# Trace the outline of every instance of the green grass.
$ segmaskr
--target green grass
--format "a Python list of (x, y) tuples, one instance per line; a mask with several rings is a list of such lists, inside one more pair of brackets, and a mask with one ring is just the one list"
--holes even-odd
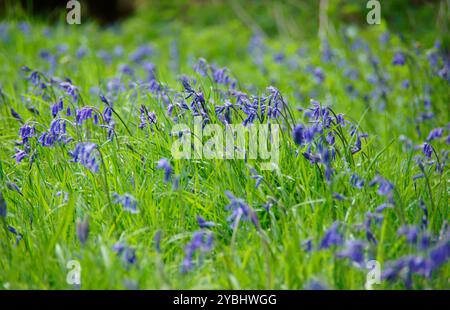
[[(423, 215), (418, 203), (423, 200), (429, 211), (429, 233), (437, 237), (449, 215), (447, 165), (440, 174), (431, 166), (425, 166), (426, 177), (414, 181), (413, 176), (422, 172), (413, 158), (422, 154), (421, 149), (406, 148), (400, 137), (407, 136), (414, 146), (421, 145), (432, 128), (444, 127), (444, 138), (431, 142), (443, 162), (442, 152), (449, 149), (444, 140), (449, 134), (449, 83), (430, 71), (426, 53), (433, 50), (431, 35), (403, 42), (394, 34), (386, 47), (379, 43), (379, 36), (387, 29), (386, 25), (354, 28), (359, 38), (370, 45), (372, 53), (378, 58), (381, 72), (389, 75), (386, 108), (381, 110), (378, 102), (363, 99), (375, 89), (366, 79), (374, 72), (366, 53), (361, 50), (352, 51), (340, 27), (328, 41), (344, 64), (321, 61), (321, 45), (314, 35), (306, 34), (301, 42), (283, 32), (265, 37), (264, 70), (255, 65), (247, 49), (253, 31), (240, 20), (233, 18), (219, 24), (207, 20), (190, 25), (189, 20), (152, 26), (142, 13), (122, 24), (120, 29), (100, 29), (90, 22), (77, 27), (60, 24), (49, 27), (39, 21), (30, 21), (31, 34), (24, 34), (18, 28), (18, 20), (8, 17), (9, 30), (0, 47), (0, 83), (3, 96), (0, 100), (0, 189), (7, 205), (8, 215), (0, 220), (0, 289), (71, 289), (66, 282), (67, 262), (74, 259), (82, 263), (82, 289), (121, 289), (136, 285), (142, 289), (303, 289), (315, 279), (332, 289), (363, 289), (368, 269), (355, 267), (348, 260), (335, 257), (340, 247), (306, 252), (301, 244), (311, 238), (315, 248), (333, 222), (340, 221), (345, 240), (366, 239), (364, 230), (358, 229), (368, 211), (372, 212), (387, 200), (368, 184), (378, 173), (394, 184), (395, 208), (383, 211), (384, 219), (380, 225), (371, 225), (378, 245), (366, 243), (366, 259), (378, 259), (384, 271), (387, 262), (409, 255), (428, 255), (397, 235), (397, 230), (404, 224), (418, 225)], [(49, 89), (50, 101), (34, 94), (32, 85), (20, 69), (22, 65), (45, 72), (51, 68), (39, 55), (41, 48), (55, 53), (59, 44), (65, 44), (68, 50), (57, 56), (55, 75), (61, 78), (69, 77), (79, 89), (81, 100), (71, 107), (87, 105), (103, 110), (105, 106), (90, 87), (99, 87), (105, 94), (108, 78), (121, 76), (118, 69), (121, 64), (131, 64), (128, 57), (140, 44), (153, 44), (155, 52), (149, 59), (156, 67), (158, 81), (177, 91), (183, 91), (179, 77), (184, 74), (198, 79), (196, 87), (204, 91), (207, 108), (213, 112), (213, 104), (224, 104), (216, 87), (210, 80), (194, 72), (193, 67), (199, 57), (229, 68), (239, 83), (239, 90), (262, 95), (268, 85), (275, 85), (285, 97), (296, 123), (279, 121), (282, 128), (279, 171), (259, 171), (265, 181), (256, 189), (248, 166), (258, 168), (259, 161), (229, 160), (171, 160), (175, 177), (180, 177), (177, 189), (163, 182), (163, 171), (156, 169), (157, 161), (164, 157), (171, 159), (170, 149), (173, 140), (169, 134), (175, 123), (168, 115), (162, 101), (141, 88), (124, 90), (113, 101), (115, 110), (123, 122), (115, 115), (117, 137), (112, 142), (106, 140), (106, 131), (88, 120), (82, 127), (68, 126), (68, 133), (75, 138), (70, 144), (43, 148), (34, 138), (29, 143), (36, 156), (32, 163), (28, 157), (18, 164), (12, 156), (21, 124), (10, 115), (11, 107), (40, 132), (47, 130), (52, 118), (50, 107), (62, 92), (54, 86), (55, 96)], [(292, 139), (290, 127), (305, 120), (296, 107), (308, 108), (311, 96), (338, 113), (343, 113), (370, 136), (363, 141), (362, 151), (353, 155), (339, 156), (334, 164), (335, 173), (330, 184), (326, 182), (321, 169), (295, 153), (299, 148)], [(213, 251), (204, 254), (203, 263), (184, 275), (180, 270), (186, 245), (198, 227), (196, 215), (215, 222)], [(257, 229), (248, 222), (241, 222), (235, 230), (229, 228), (226, 190), (243, 199), (257, 212), (261, 227)], [(80, 164), (72, 162), (68, 153), (80, 141), (97, 142), (104, 161), (98, 173), (92, 173)], [(447, 261), (428, 278), (414, 274), (413, 289), (449, 289), (450, 266)], [(139, 214), (126, 213), (120, 205), (110, 203), (113, 192), (132, 194), (138, 201)], [(139, 107), (143, 104), (157, 115), (158, 127), (154, 134), (139, 128)], [(129, 266), (111, 248), (119, 240), (136, 249), (137, 263)], [(428, 90), (435, 117), (418, 125), (423, 136), (418, 135), (415, 120), (425, 109), (422, 101)], [(76, 237), (76, 221), (89, 218), (90, 235), (83, 246)], [(124, 54), (107, 64), (95, 55), (100, 49), (112, 53), (117, 45), (123, 46)], [(319, 85), (307, 70), (308, 65), (322, 68), (326, 76), (324, 83)], [(397, 49), (408, 54), (407, 64), (402, 67), (390, 65)], [(367, 180), (362, 190), (351, 187), (349, 180), (353, 172)], [(383, 281), (376, 289), (405, 289), (403, 280), (392, 282)], [(358, 71), (361, 77), (352, 82), (343, 73), (350, 67)], [(15, 246), (15, 236), (6, 230), (9, 224), (24, 236)], [(162, 235), (160, 254), (155, 248), (154, 236), (160, 230)], [(82, 60), (76, 59), (76, 51), (81, 45), (89, 50)], [(273, 55), (278, 52), (286, 53), (285, 63), (273, 62)], [(351, 82), (360, 94), (353, 97), (344, 90)], [(26, 106), (35, 106), (40, 112), (39, 116), (29, 112)], [(8, 188), (7, 182), (15, 182), (21, 193)], [(137, 77), (144, 77), (143, 69), (134, 64)], [(338, 149), (344, 154), (350, 149), (338, 141)], [(298, 56), (297, 48), (307, 47), (306, 56)], [(190, 124), (193, 117), (185, 113), (180, 119)], [(419, 54), (414, 49), (413, 44), (423, 39)], [(335, 192), (348, 198), (340, 202), (333, 198)], [(274, 203), (268, 213), (263, 207), (268, 201)], [(410, 80), (410, 87), (404, 90), (402, 81)], [(175, 43), (178, 58), (170, 56)], [(122, 75), (124, 83), (131, 82), (132, 78)], [(448, 243), (448, 229), (442, 242)], [(295, 62), (297, 67), (288, 66), (289, 61)], [(51, 35), (43, 35), (47, 26)], [(213, 16), (217, 8), (209, 7)], [(65, 97), (66, 106), (72, 99)], [(435, 39), (446, 39), (437, 34)]]

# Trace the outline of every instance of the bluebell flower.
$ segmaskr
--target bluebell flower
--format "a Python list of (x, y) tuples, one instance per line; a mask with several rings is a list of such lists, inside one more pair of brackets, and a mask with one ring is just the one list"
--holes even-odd
[(302, 248), (307, 252), (311, 252), (313, 248), (313, 244), (311, 239), (308, 239), (302, 243)]
[(333, 198), (337, 200), (342, 201), (346, 199), (346, 197), (338, 193), (333, 193)]
[(202, 58), (200, 58), (197, 63), (196, 63), (194, 67), (194, 71), (198, 73), (202, 76), (206, 76), (207, 74), (209, 65), (208, 64), (206, 60)]
[(133, 265), (137, 263), (136, 251), (135, 249), (130, 247), (124, 243), (120, 242), (117, 242), (113, 247), (113, 251), (117, 253), (117, 255), (123, 259), (124, 263)]
[(301, 124), (298, 125), (297, 124), (293, 130), (293, 133), (292, 133), (295, 144), (296, 142), (298, 145), (302, 145), (304, 142), (304, 126)]
[(88, 106), (86, 106), (76, 111), (76, 121), (78, 125), (80, 125), (85, 121), (88, 119), (92, 118), (94, 113), (95, 113), (93, 108)]
[(256, 180), (255, 187), (256, 188), (258, 188), (263, 180), (264, 180), (263, 176), (259, 174), (258, 173), (254, 168), (250, 168), (251, 178)]
[(129, 57), (130, 60), (137, 63), (140, 63), (148, 57), (152, 55), (153, 55), (154, 51), (152, 46), (148, 45), (142, 45), (138, 47)]
[(329, 145), (334, 145), (335, 143), (335, 137), (334, 135), (331, 131), (327, 133), (326, 140)]
[(132, 76), (134, 75), (134, 71), (130, 66), (126, 64), (122, 64), (121, 66), (120, 64), (119, 70), (121, 73)]
[(314, 164), (320, 162), (321, 158), (320, 155), (311, 153), (309, 152), (303, 152), (302, 154), (306, 159), (310, 161), (311, 164)]
[(394, 54), (394, 58), (393, 59), (392, 64), (395, 65), (403, 66), (405, 63), (406, 62), (404, 54), (402, 52), (398, 52)]
[(427, 158), (431, 158), (433, 153), (433, 148), (430, 144), (426, 143), (424, 143), (422, 148), (423, 152)]
[(235, 228), (239, 221), (241, 219), (245, 221), (251, 221), (255, 227), (259, 227), (259, 221), (255, 211), (250, 207), (241, 199), (237, 198), (230, 192), (226, 190), (225, 194), (231, 202), (224, 208), (228, 211), (231, 211), (231, 215), (226, 219), (230, 224), (231, 228)]
[(354, 262), (355, 262), (362, 265), (364, 262), (364, 252), (365, 244), (363, 241), (357, 240), (354, 240), (347, 242), (344, 249), (336, 254), (338, 258), (347, 258)]
[(407, 241), (410, 243), (414, 244), (417, 243), (418, 238), (419, 230), (416, 226), (407, 226), (405, 225), (400, 228), (397, 233), (400, 236), (405, 236)]
[(32, 71), (32, 72), (29, 77), (29, 78), (34, 86), (38, 86), (40, 83), (40, 79), (41, 77), (39, 72), (37, 71)]
[(15, 158), (17, 163), (19, 163), (26, 157), (28, 157), (28, 155), (26, 151), (18, 149), (19, 148), (15, 148), (16, 153), (13, 156), (13, 158)]
[(201, 229), (202, 228), (207, 228), (214, 227), (215, 225), (215, 223), (211, 221), (206, 221), (203, 217), (199, 216), (197, 216), (197, 221)]
[(68, 95), (69, 95), (73, 98), (74, 102), (77, 102), (78, 100), (78, 91), (77, 87), (71, 84), (72, 83), (67, 81), (65, 82), (61, 82), (59, 85), (60, 87), (66, 91)]
[(19, 130), (19, 134), (21, 138), (23, 143), (27, 143), (29, 139), (35, 136), (35, 128), (27, 124), (24, 124)]
[(305, 286), (305, 290), (313, 290), (315, 291), (328, 290), (327, 286), (326, 286), (322, 283), (316, 280), (312, 280)]
[(66, 144), (73, 139), (67, 135), (66, 122), (65, 120), (58, 118), (52, 121), (48, 132), (43, 132), (39, 138), (38, 137), (38, 141), (43, 147), (48, 147), (52, 146), (55, 142), (59, 142), (65, 144)]
[(217, 67), (213, 65), (212, 64), (211, 69), (213, 76), (214, 81), (218, 84), (228, 85), (232, 83), (233, 83), (233, 81), (228, 74), (228, 68), (224, 67), (225, 68), (215, 68)]
[(109, 124), (111, 122), (112, 118), (112, 110), (110, 106), (106, 106), (102, 114), (103, 116), (103, 120), (104, 118), (105, 123)]
[(17, 246), (19, 242), (23, 239), (23, 235), (16, 230), (13, 226), (8, 225), (7, 227), (8, 231), (16, 236), (16, 240), (15, 245)]
[(315, 78), (317, 83), (321, 84), (325, 79), (325, 75), (322, 69), (323, 68), (318, 67), (314, 69), (313, 74)]
[(426, 250), (430, 247), (431, 243), (431, 236), (426, 232), (424, 233), (423, 233), (420, 239), (420, 249), (425, 250)]
[(141, 105), (140, 110), (140, 121), (139, 128), (145, 128), (148, 124), (150, 128), (153, 133), (153, 128), (155, 125), (157, 121), (156, 114), (153, 112), (149, 112), (145, 106), (143, 105)]
[(0, 192), (0, 217), (6, 218), (7, 214), (7, 205), (5, 200), (4, 199), (2, 192)]
[(365, 183), (365, 180), (357, 175), (358, 174), (352, 174), (350, 178), (350, 184), (354, 187), (358, 189), (362, 189)]
[(331, 247), (332, 246), (338, 246), (342, 245), (344, 241), (343, 237), (339, 231), (339, 223), (335, 221), (332, 225), (326, 232), (320, 243), (319, 249), (327, 249)]
[(419, 205), (424, 214), (421, 220), (421, 226), (423, 230), (427, 230), (426, 229), (428, 226), (428, 210), (423, 200), (420, 200)]
[(97, 149), (97, 145), (95, 143), (87, 142), (80, 142), (76, 145), (75, 150), (69, 152), (69, 155), (73, 157), (73, 161), (80, 163), (87, 168), (93, 172), (99, 172), (99, 154)]
[(437, 269), (448, 261), (450, 257), (450, 239), (447, 238), (447, 239), (436, 245), (430, 252), (429, 256), (432, 263), (432, 267), (433, 269)]
[[(39, 115), (40, 115), (40, 113), (38, 109), (36, 107), (32, 106), (27, 106), (27, 110), (34, 114)], [(1, 95), (1, 91), (0, 89), (0, 93)]]
[(80, 47), (77, 51), (76, 53), (76, 57), (79, 59), (81, 59), (86, 55), (88, 50), (86, 50), (88, 49), (84, 47)]
[(379, 175), (378, 175), (371, 181), (372, 182), (368, 185), (373, 186), (377, 184), (379, 185), (377, 192), (380, 195), (385, 196), (389, 198), (392, 198), (392, 192), (394, 188), (394, 185), (390, 182)]
[(23, 123), (23, 120), (21, 116), (12, 108), (10, 108), (11, 115), (12, 115), (14, 119), (15, 119), (21, 123)]
[(62, 98), (60, 98), (58, 102), (52, 105), (51, 108), (52, 116), (55, 117), (59, 114), (58, 113), (64, 109), (63, 102)]
[(393, 207), (394, 206), (388, 203), (384, 203), (382, 204), (375, 209), (376, 214), (377, 213), (381, 213), (386, 209), (390, 208), (392, 209)]
[(159, 169), (163, 169), (164, 171), (164, 182), (166, 183), (168, 182), (173, 171), (173, 170), (169, 162), (166, 158), (163, 158), (159, 160), (159, 161), (156, 168)]
[(417, 180), (425, 177), (425, 174), (421, 173), (419, 174), (417, 174), (412, 177), (412, 178), (415, 182)]
[(162, 233), (161, 230), (158, 230), (155, 234), (153, 238), (154, 245), (157, 252), (157, 253), (161, 253), (161, 237)]
[(273, 55), (273, 59), (275, 63), (281, 63), (283, 62), (285, 58), (285, 54), (281, 52), (277, 53)]
[[(185, 250), (185, 257), (182, 263), (182, 270), (181, 268), (182, 273), (186, 273), (191, 270), (195, 267), (194, 262), (194, 256), (197, 251), (200, 251), (201, 255), (206, 252), (210, 251), (212, 249), (213, 241), (213, 232), (208, 232), (204, 230), (195, 231), (190, 242), (186, 245)], [(201, 264), (201, 258), (200, 261)]]
[(434, 128), (429, 134), (426, 140), (429, 141), (431, 141), (435, 139), (441, 138), (443, 134), (443, 128)]
[(89, 232), (89, 221), (87, 217), (85, 217), (82, 221), (78, 220), (77, 223), (76, 230), (78, 238), (81, 244), (85, 244), (88, 238)]
[(19, 193), (21, 195), (23, 195), (22, 192), (16, 183), (10, 181), (6, 181), (6, 185), (9, 190), (15, 191)]
[(138, 214), (137, 205), (137, 200), (130, 194), (126, 193), (122, 195), (116, 194), (118, 193), (113, 193), (113, 199), (114, 197), (113, 203), (122, 205), (125, 211), (136, 214), (137, 212)]
[(376, 245), (378, 244), (377, 240), (374, 234), (371, 229), (371, 224), (374, 219), (376, 223), (380, 223), (383, 219), (383, 216), (376, 213), (368, 212), (365, 215), (364, 226), (365, 234), (368, 241)]

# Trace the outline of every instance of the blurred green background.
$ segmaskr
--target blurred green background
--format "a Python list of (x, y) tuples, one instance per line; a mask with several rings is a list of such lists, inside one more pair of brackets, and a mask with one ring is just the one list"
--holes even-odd
[[(321, 11), (327, 23), (328, 31), (332, 33), (340, 30), (342, 26), (355, 25), (363, 27), (371, 27), (366, 22), (366, 15), (369, 10), (366, 6), (368, 1), (364, 0), (302, 0), (266, 1), (250, 0), (242, 1), (234, 0), (230, 1), (220, 0), (172, 0), (168, 1), (152, 0), (94, 0), (90, 1), (81, 1), (83, 22), (93, 22), (105, 25), (110, 25), (131, 17), (136, 16), (148, 22), (149, 28), (160, 31), (170, 28), (187, 25), (199, 28), (216, 25), (221, 25), (232, 22), (239, 22), (243, 27), (262, 32), (269, 36), (289, 36), (296, 39), (307, 39), (318, 34)], [(448, 0), (380, 0), (382, 18), (386, 28), (395, 33), (407, 37), (421, 38), (427, 42), (434, 39), (437, 33), (447, 42), (450, 21)], [(0, 18), (28, 18), (32, 16), (52, 23), (65, 22), (66, 7), (67, 2), (59, 0), (42, 1), (24, 0), (20, 1), (0, 0)]]

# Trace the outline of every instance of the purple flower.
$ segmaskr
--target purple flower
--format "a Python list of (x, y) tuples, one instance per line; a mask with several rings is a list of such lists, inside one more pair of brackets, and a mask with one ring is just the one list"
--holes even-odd
[(431, 158), (433, 153), (433, 148), (430, 144), (426, 143), (424, 143), (423, 146), (423, 152), (427, 158)]
[(19, 134), (23, 142), (23, 143), (27, 143), (29, 139), (35, 136), (35, 132), (34, 127), (26, 124), (19, 129)]
[(439, 268), (441, 266), (449, 260), (450, 254), (450, 239), (447, 239), (442, 242), (434, 247), (430, 252), (429, 256), (432, 263), (432, 268), (435, 269)]
[(52, 121), (50, 125), (49, 131), (47, 132), (42, 133), (38, 140), (38, 141), (42, 146), (47, 147), (51, 146), (56, 142), (61, 142), (65, 144), (72, 140), (72, 138), (67, 136), (66, 131), (66, 124), (65, 120), (58, 118)]
[(78, 125), (80, 125), (86, 120), (93, 117), (93, 115), (94, 111), (92, 107), (89, 107), (88, 106), (81, 108), (82, 109), (76, 111), (76, 121)]
[(441, 138), (443, 134), (443, 128), (436, 128), (432, 130), (431, 131), (428, 136), (426, 140), (429, 141), (431, 141), (438, 138)]
[(340, 194), (335, 192), (334, 194), (333, 192), (333, 198), (337, 200), (342, 201), (346, 199), (346, 197)]
[(321, 241), (319, 249), (327, 249), (334, 245), (338, 246), (343, 244), (343, 238), (340, 232), (339, 231), (339, 224), (338, 222), (334, 222), (331, 227), (327, 230), (324, 236)]
[(423, 200), (420, 200), (419, 205), (422, 210), (424, 214), (421, 220), (421, 226), (423, 230), (427, 230), (426, 229), (428, 225), (428, 210)]
[(141, 105), (140, 110), (140, 120), (141, 122), (139, 126), (140, 129), (144, 128), (148, 125), (146, 124), (150, 125), (150, 128), (153, 133), (153, 126), (155, 126), (157, 120), (154, 112), (149, 112), (145, 106), (143, 105)]
[(134, 264), (137, 262), (136, 251), (134, 248), (132, 248), (121, 242), (117, 242), (113, 247), (113, 251), (116, 252), (119, 257), (122, 257), (123, 261), (127, 264)]
[(256, 180), (255, 187), (256, 188), (258, 188), (263, 180), (264, 180), (264, 177), (257, 172), (254, 168), (250, 168), (251, 178)]
[(146, 58), (152, 55), (154, 51), (153, 50), (152, 46), (148, 45), (142, 45), (138, 47), (129, 57), (130, 60), (137, 63), (141, 63)]
[[(213, 232), (208, 232), (204, 230), (195, 231), (190, 242), (186, 245), (185, 250), (185, 257), (182, 263), (182, 270), (181, 268), (182, 273), (186, 273), (194, 268), (194, 256), (196, 252), (200, 251), (201, 255), (206, 252), (210, 251), (212, 249), (213, 241)], [(201, 256), (199, 265), (201, 263)]]
[(395, 65), (403, 66), (405, 63), (405, 57), (403, 53), (402, 52), (398, 52), (394, 54), (394, 58), (393, 59), (392, 64)]
[(302, 145), (304, 142), (304, 126), (301, 124), (298, 125), (297, 124), (293, 130), (293, 133), (292, 133), (295, 144), (296, 142), (298, 145)]
[(112, 110), (110, 106), (106, 106), (104, 110), (102, 116), (103, 114), (103, 118), (105, 122), (105, 123), (109, 124), (111, 122), (112, 118)]
[(431, 243), (431, 236), (426, 232), (422, 234), (420, 241), (420, 249), (425, 250), (427, 250), (429, 247)]
[(403, 226), (398, 230), (397, 234), (400, 236), (405, 236), (407, 241), (410, 243), (414, 244), (417, 243), (419, 230), (416, 226)]
[(153, 238), (153, 240), (155, 247), (156, 250), (159, 254), (161, 251), (161, 237), (162, 233), (161, 230), (158, 230), (155, 234)]
[(34, 86), (38, 86), (40, 83), (40, 73), (38, 71), (34, 71), (31, 73), (29, 78)]
[(357, 175), (358, 174), (352, 174), (350, 178), (350, 184), (354, 187), (358, 189), (362, 189), (365, 183), (365, 180)]
[(77, 162), (81, 164), (93, 172), (99, 172), (99, 154), (97, 149), (97, 145), (95, 143), (87, 142), (80, 142), (76, 145), (75, 150), (69, 152), (69, 155), (73, 157), (73, 162)]
[(314, 69), (313, 74), (315, 78), (317, 83), (321, 84), (325, 79), (325, 76), (323, 71), (322, 68), (318, 67)]
[(376, 245), (378, 243), (376, 238), (374, 234), (371, 229), (371, 225), (373, 220), (377, 223), (381, 222), (383, 220), (383, 216), (375, 213), (367, 212), (365, 216), (364, 224), (364, 228), (366, 236), (366, 239), (370, 242)]
[(78, 100), (78, 91), (77, 87), (71, 84), (71, 82), (67, 81), (66, 82), (62, 82), (58, 85), (67, 92), (67, 94), (71, 96), (76, 103)]
[(375, 209), (375, 212), (378, 213), (382, 213), (385, 209), (392, 208), (394, 207), (390, 204), (388, 203), (384, 203), (382, 204)]
[(8, 225), (8, 228), (7, 226), (8, 231), (16, 236), (16, 240), (15, 245), (17, 246), (20, 241), (21, 239), (22, 241), (23, 235), (16, 230), (13, 226)]
[(311, 252), (313, 247), (313, 244), (311, 239), (309, 239), (307, 240), (302, 243), (302, 248), (307, 252)]
[(214, 227), (215, 225), (215, 223), (211, 221), (206, 221), (203, 217), (199, 216), (197, 216), (197, 221), (201, 229), (202, 228), (207, 228)]
[(80, 221), (80, 219), (77, 223), (76, 230), (78, 238), (81, 244), (85, 244), (88, 238), (89, 232), (89, 222), (87, 217)]
[(320, 282), (316, 280), (312, 280), (305, 286), (305, 290), (312, 290), (317, 291), (326, 290), (328, 289), (325, 285)]
[(122, 205), (125, 211), (136, 214), (137, 212), (138, 214), (137, 205), (137, 200), (131, 195), (127, 193), (120, 195), (116, 193), (113, 193), (113, 199), (114, 197), (113, 203)]
[(6, 181), (6, 185), (9, 190), (15, 191), (22, 195), (23, 195), (22, 192), (16, 183), (10, 181)]
[(208, 71), (208, 64), (206, 60), (202, 58), (200, 58), (197, 63), (196, 63), (194, 67), (194, 71), (198, 73), (203, 76), (206, 76)]
[(335, 137), (333, 133), (331, 131), (329, 132), (328, 133), (326, 137), (326, 140), (329, 145), (334, 145), (335, 141)]
[(6, 201), (5, 201), (2, 193), (0, 191), (0, 217), (6, 218), (7, 214), (7, 208)]
[(17, 148), (15, 148), (16, 153), (13, 156), (13, 158), (15, 158), (17, 163), (19, 163), (26, 157), (28, 157), (27, 151), (26, 153), (24, 150), (21, 150)]
[(402, 83), (402, 87), (406, 89), (409, 88), (410, 84), (410, 81), (408, 80), (404, 80)]
[(163, 158), (159, 160), (159, 161), (156, 168), (159, 169), (163, 169), (164, 171), (164, 182), (166, 183), (168, 182), (173, 171), (173, 170), (169, 162), (166, 158)]
[(239, 221), (241, 219), (245, 221), (251, 221), (255, 227), (259, 227), (259, 223), (258, 218), (255, 211), (250, 207), (241, 199), (237, 198), (230, 192), (226, 190), (225, 194), (231, 202), (224, 208), (228, 211), (231, 211), (231, 215), (226, 219), (230, 224), (231, 228), (235, 228)]
[(342, 258), (347, 258), (354, 262), (358, 263), (359, 264), (363, 264), (364, 262), (364, 251), (365, 243), (361, 241), (357, 240), (353, 240), (348, 242), (347, 241), (345, 248), (341, 251), (337, 253), (337, 257)]
[(52, 116), (55, 117), (59, 114), (58, 113), (64, 109), (63, 105), (63, 101), (61, 97), (58, 102), (52, 105), (51, 108)]
[(379, 185), (377, 192), (379, 195), (386, 196), (389, 198), (393, 197), (392, 196), (392, 190), (394, 189), (394, 185), (379, 175), (378, 175), (371, 181), (370, 186), (373, 186), (377, 184)]
[(12, 108), (10, 108), (11, 115), (14, 117), (12, 118), (14, 118), (21, 123), (23, 123), (23, 120), (21, 116)]

